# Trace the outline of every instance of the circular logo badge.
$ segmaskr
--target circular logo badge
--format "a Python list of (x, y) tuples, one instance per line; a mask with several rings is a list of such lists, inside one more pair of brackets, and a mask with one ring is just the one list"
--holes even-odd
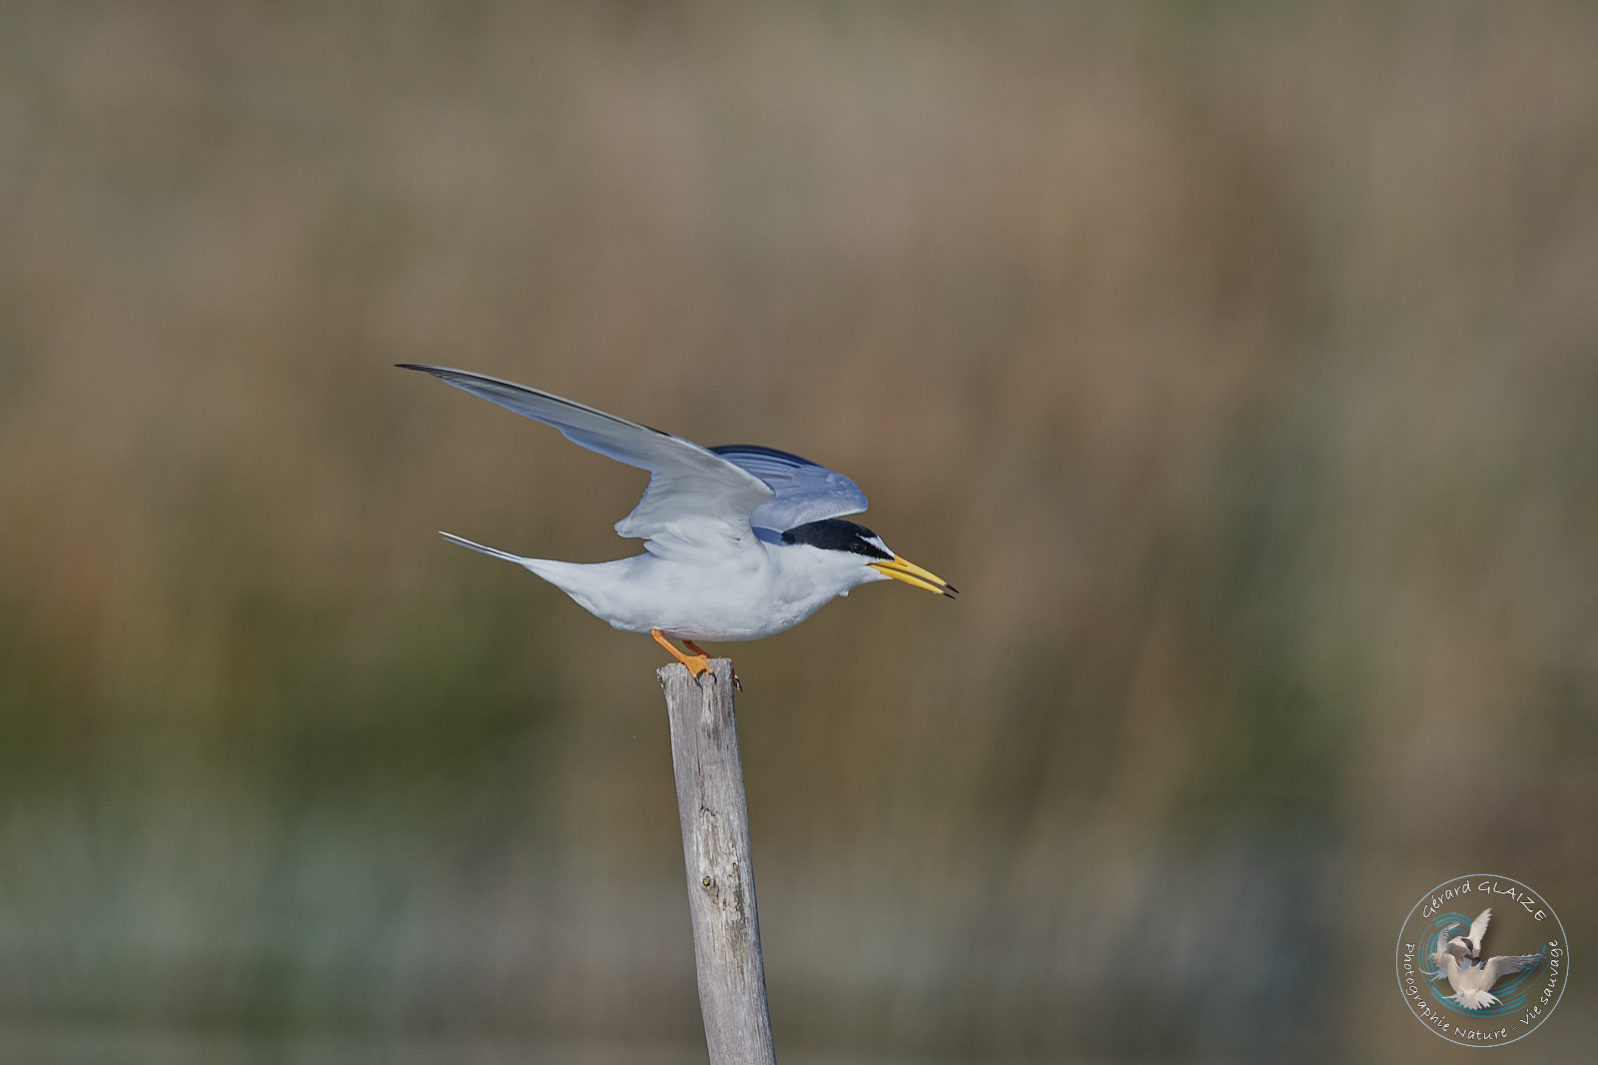
[(1443, 881), (1415, 903), (1399, 934), (1395, 962), (1398, 984), (1411, 1013), (1438, 1036), (1466, 1046), (1492, 1046), (1516, 1041), (1540, 1026), (1556, 1008), (1568, 979), (1569, 951), (1563, 927), (1551, 905), (1539, 894), (1516, 880), (1496, 874), (1472, 874)]

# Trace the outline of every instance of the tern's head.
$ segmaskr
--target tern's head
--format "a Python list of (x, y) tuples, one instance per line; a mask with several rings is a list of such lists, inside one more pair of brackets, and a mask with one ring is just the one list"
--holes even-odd
[(781, 537), (784, 544), (814, 548), (817, 565), (834, 574), (845, 589), (873, 580), (895, 579), (943, 596), (954, 597), (957, 591), (941, 578), (895, 554), (876, 533), (856, 523), (840, 519), (826, 519), (800, 525), (783, 532)]
[(1466, 936), (1453, 936), (1447, 943), (1445, 949), (1447, 953), (1469, 961), (1473, 961), (1476, 950), (1475, 944), (1471, 938)]

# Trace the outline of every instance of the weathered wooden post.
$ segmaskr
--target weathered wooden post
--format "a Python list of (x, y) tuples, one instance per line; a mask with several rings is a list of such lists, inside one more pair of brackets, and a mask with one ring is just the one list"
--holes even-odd
[(658, 671), (667, 704), (703, 1020), (711, 1065), (758, 1065), (775, 1062), (766, 996), (750, 850), (747, 805), (737, 739), (733, 676), (730, 659), (711, 659), (711, 673), (696, 682), (683, 664), (669, 664)]

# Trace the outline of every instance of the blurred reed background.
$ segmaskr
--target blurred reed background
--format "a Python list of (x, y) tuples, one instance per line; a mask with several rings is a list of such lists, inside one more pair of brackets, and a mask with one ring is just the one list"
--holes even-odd
[(1587, 4), (1049, 4), (6, 3), (0, 16), (0, 1061), (689, 1062), (703, 1059), (656, 646), (614, 632), (529, 575), (441, 543), (439, 528), (526, 553), (595, 561), (635, 550), (611, 534), (643, 479), (530, 423), (390, 365), (439, 361), (525, 381), (709, 443), (763, 441), (848, 470), (875, 500), (868, 523), (966, 592), (952, 605), (896, 586), (867, 588), (778, 639), (735, 647), (774, 1029), (784, 1062), (1452, 1061), (1461, 1053), (1408, 1019), (1391, 976), (1393, 938), (1413, 902), (1444, 877), (1484, 870), (1523, 879), (1561, 908), (1576, 974), (1557, 1016), (1495, 1061), (1588, 1061), (1595, 1033), (1598, 752), (1598, 10)]

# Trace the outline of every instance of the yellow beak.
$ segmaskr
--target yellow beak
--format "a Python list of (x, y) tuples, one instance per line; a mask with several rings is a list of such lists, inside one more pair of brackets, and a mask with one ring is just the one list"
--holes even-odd
[(869, 563), (871, 567), (890, 577), (937, 594), (952, 598), (957, 595), (957, 590), (946, 581), (927, 570), (899, 556), (895, 556), (891, 561), (881, 561)]

